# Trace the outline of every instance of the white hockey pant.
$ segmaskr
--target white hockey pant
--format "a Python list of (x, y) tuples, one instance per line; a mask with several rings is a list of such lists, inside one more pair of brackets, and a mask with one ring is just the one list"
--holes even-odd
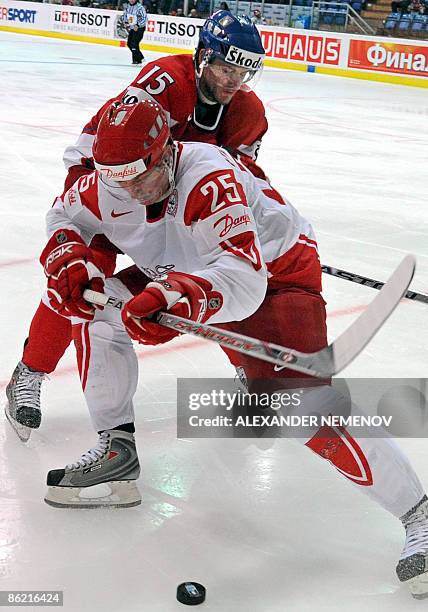
[[(95, 431), (110, 429), (120, 425), (134, 421), (133, 397), (136, 390), (138, 379), (138, 362), (131, 340), (122, 323), (120, 310), (108, 307), (97, 311), (92, 322), (72, 318), (73, 331), (82, 386)], [(105, 281), (105, 292), (127, 301), (133, 296), (119, 279), (110, 278)]]

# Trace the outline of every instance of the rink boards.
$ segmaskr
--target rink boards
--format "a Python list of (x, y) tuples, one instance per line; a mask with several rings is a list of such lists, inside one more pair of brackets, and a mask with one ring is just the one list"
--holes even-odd
[[(370, 80), (422, 87), (428, 87), (428, 41), (421, 41), (319, 31), (264, 26), (259, 26), (267, 57), (265, 65), (273, 67)], [(3, 0), (0, 4), (0, 30), (18, 33), (44, 36), (125, 47), (126, 33), (120, 25), (121, 12), (108, 10), (9, 0)], [(162, 15), (149, 15), (148, 23), (142, 48), (165, 53), (190, 53), (195, 49), (203, 19), (180, 18)]]

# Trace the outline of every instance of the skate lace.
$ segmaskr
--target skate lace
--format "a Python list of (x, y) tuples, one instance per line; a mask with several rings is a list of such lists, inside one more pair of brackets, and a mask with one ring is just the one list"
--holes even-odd
[(41, 384), (45, 378), (48, 378), (47, 374), (26, 369), (20, 372), (16, 380), (13, 390), (13, 394), (15, 401), (18, 406), (26, 406), (31, 408), (40, 409), (40, 392)]
[(97, 445), (91, 449), (81, 455), (80, 459), (79, 459), (74, 463), (66, 465), (66, 469), (72, 470), (82, 468), (80, 467), (85, 467), (94, 463), (103, 457), (106, 453), (109, 447), (109, 437), (110, 437), (108, 432), (102, 432), (99, 436), (99, 440)]
[(406, 542), (403, 550), (401, 556), (402, 559), (417, 553), (424, 554), (428, 554), (428, 505), (423, 505), (409, 518), (405, 525), (406, 531)]

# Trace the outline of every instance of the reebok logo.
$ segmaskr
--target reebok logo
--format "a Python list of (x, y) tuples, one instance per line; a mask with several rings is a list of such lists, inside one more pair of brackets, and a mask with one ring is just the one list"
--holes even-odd
[(118, 212), (117, 214), (114, 210), (111, 212), (111, 216), (114, 218), (117, 218), (131, 213), (134, 211)]
[(57, 247), (51, 252), (46, 260), (45, 266), (45, 270), (56, 260), (65, 255), (71, 255), (73, 252), (73, 244), (75, 245), (76, 243), (71, 243), (66, 246)]

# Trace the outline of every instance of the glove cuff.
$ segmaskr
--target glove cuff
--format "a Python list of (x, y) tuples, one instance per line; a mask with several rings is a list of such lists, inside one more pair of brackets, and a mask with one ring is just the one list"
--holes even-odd
[(67, 229), (59, 229), (52, 235), (40, 256), (39, 260), (43, 267), (47, 276), (47, 269), (50, 268), (55, 269), (54, 261), (61, 258), (68, 253), (66, 252), (72, 250), (73, 246), (81, 246), (87, 249), (87, 246), (80, 236), (75, 231)]
[(213, 291), (212, 284), (207, 280), (198, 276), (177, 272), (170, 272), (164, 279), (148, 283), (146, 290), (152, 286), (161, 291), (167, 303), (168, 311), (181, 295), (181, 301), (185, 298), (187, 298), (192, 313), (191, 318), (196, 321), (204, 323), (223, 306), (223, 298), (220, 292)]

